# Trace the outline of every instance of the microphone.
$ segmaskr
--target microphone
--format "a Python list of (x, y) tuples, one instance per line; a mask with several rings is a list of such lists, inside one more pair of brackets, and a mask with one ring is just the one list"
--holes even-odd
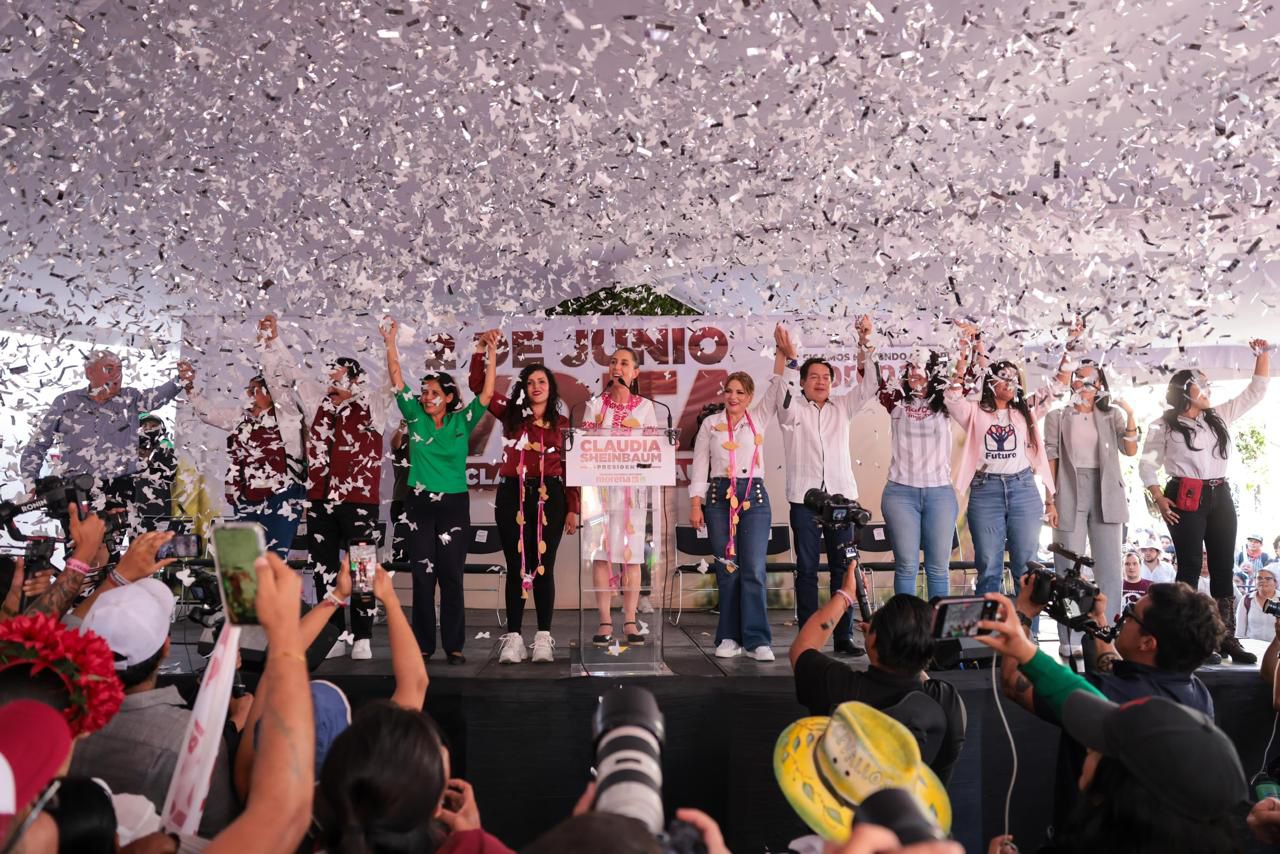
[(668, 405), (653, 398), (647, 398), (654, 404), (663, 407), (666, 411), (666, 422), (667, 420), (666, 431), (668, 441), (673, 445), (677, 444), (678, 440), (678, 434), (673, 425), (673, 418), (672, 411)]

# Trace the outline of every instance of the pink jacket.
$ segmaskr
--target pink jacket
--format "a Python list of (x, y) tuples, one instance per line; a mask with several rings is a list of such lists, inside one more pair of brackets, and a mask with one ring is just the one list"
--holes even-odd
[[(985, 433), (997, 421), (995, 413), (983, 410), (977, 402), (967, 399), (960, 388), (952, 387), (945, 392), (945, 403), (951, 416), (965, 430), (966, 440), (958, 463), (953, 474), (953, 483), (957, 496), (963, 496), (968, 489), (982, 459)], [(1030, 450), (1025, 420), (1015, 410), (1010, 420), (1023, 447), (1028, 449), (1031, 466), (1051, 495), (1055, 493), (1055, 485), (1046, 454), (1043, 432), (1037, 429), (1037, 441), (1034, 451)], [(1034, 421), (1041, 421), (1053, 403), (1067, 388), (1063, 385), (1051, 380), (1028, 400)]]

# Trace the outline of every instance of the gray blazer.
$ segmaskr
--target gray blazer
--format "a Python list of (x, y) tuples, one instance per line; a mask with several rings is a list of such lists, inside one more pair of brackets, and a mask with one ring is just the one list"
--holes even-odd
[[(1119, 458), (1127, 419), (1123, 411), (1114, 406), (1106, 413), (1095, 410), (1098, 435), (1097, 455), (1099, 463), (1099, 478), (1101, 485), (1102, 520), (1108, 524), (1125, 523), (1130, 519)], [(1077, 510), (1076, 473), (1070, 457), (1071, 440), (1070, 433), (1074, 420), (1070, 416), (1072, 407), (1068, 406), (1053, 410), (1045, 416), (1044, 435), (1047, 459), (1058, 461), (1058, 475), (1056, 479), (1056, 500), (1061, 530), (1071, 531)]]

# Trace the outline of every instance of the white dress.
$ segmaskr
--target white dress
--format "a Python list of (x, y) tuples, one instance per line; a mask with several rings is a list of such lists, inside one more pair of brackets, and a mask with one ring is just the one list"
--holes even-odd
[[(613, 564), (639, 564), (643, 562), (647, 535), (648, 490), (628, 487), (600, 487), (595, 489), (599, 496), (604, 518), (586, 521), (586, 553), (591, 560), (606, 561)], [(631, 428), (658, 426), (654, 405), (650, 400), (633, 394), (621, 408), (612, 404), (612, 400), (602, 395), (589, 399), (583, 414), (583, 429), (609, 429), (628, 433)], [(594, 488), (584, 486), (584, 492)]]

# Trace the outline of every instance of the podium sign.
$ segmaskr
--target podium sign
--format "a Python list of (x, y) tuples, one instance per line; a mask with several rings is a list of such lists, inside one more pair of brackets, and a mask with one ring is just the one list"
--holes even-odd
[(566, 484), (582, 488), (579, 531), (580, 577), (579, 638), (570, 668), (573, 675), (620, 676), (670, 674), (663, 660), (662, 607), (668, 561), (665, 549), (669, 494), (676, 481), (677, 430), (640, 428), (590, 428), (565, 431)]
[(572, 446), (566, 449), (566, 484), (570, 486), (619, 487), (642, 487), (675, 486), (677, 445), (670, 441), (667, 429), (650, 427), (618, 431), (585, 429), (574, 431)]

